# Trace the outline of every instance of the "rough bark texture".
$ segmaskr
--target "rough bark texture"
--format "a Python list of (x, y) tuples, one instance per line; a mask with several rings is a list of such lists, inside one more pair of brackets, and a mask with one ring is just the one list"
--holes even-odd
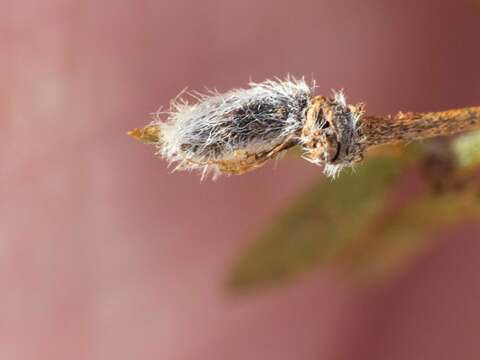
[(408, 142), (440, 136), (451, 135), (480, 128), (480, 107), (470, 107), (466, 108), (445, 111), (441, 112), (423, 113), (400, 113), (393, 117), (389, 116), (384, 117), (368, 116), (364, 116), (361, 120), (361, 131), (365, 137), (365, 146), (371, 146), (385, 144), (392, 144)]

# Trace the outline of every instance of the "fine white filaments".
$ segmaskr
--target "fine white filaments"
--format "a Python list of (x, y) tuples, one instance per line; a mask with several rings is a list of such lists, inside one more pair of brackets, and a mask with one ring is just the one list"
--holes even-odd
[(330, 176), (335, 176), (339, 170), (358, 161), (361, 148), (354, 140), (358, 134), (357, 124), (362, 112), (362, 108), (347, 105), (343, 93), (337, 93), (331, 98), (313, 97), (314, 84), (308, 85), (305, 80), (289, 77), (284, 80), (269, 80), (259, 83), (250, 83), (248, 88), (232, 90), (222, 94), (212, 90), (204, 94), (191, 92), (172, 101), (169, 111), (155, 113), (155, 121), (141, 131), (156, 131), (155, 141), (149, 141), (156, 146), (159, 154), (171, 163), (177, 164), (175, 169), (190, 170), (200, 170), (203, 176), (211, 172), (215, 178), (219, 173), (240, 174), (257, 168), (294, 145), (301, 145), (305, 152), (304, 157), (313, 163), (324, 165), (325, 173)]

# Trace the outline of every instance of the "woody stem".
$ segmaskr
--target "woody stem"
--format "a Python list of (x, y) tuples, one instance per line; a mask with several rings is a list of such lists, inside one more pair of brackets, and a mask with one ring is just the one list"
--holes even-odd
[(401, 143), (441, 136), (451, 135), (480, 128), (480, 106), (438, 112), (426, 113), (400, 113), (393, 117), (389, 116), (384, 117), (370, 116), (365, 116), (360, 119), (361, 124), (360, 128), (365, 140), (365, 144), (367, 147), (376, 145)]

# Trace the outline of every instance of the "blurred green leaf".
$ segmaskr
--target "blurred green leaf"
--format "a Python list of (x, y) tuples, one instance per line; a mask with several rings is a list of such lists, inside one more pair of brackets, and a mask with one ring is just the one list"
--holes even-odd
[(480, 165), (480, 131), (476, 131), (459, 136), (451, 141), (452, 147), (453, 152), (457, 159), (458, 164), (462, 167), (467, 168), (472, 168), (475, 166)]
[(327, 263), (337, 257), (350, 243), (358, 238), (359, 234), (384, 208), (385, 196), (404, 166), (408, 156), (403, 153), (403, 157), (388, 155), (373, 157), (350, 173), (346, 172), (334, 181), (323, 180), (306, 193), (283, 214), (277, 220), (241, 257), (231, 273), (230, 285), (237, 290), (254, 288), (267, 285), (287, 279), (310, 268), (315, 265)]
[[(461, 221), (468, 217), (480, 216), (480, 206), (476, 187), (471, 183), (464, 184), (463, 188), (451, 187), (440, 193), (432, 191), (431, 175), (427, 168), (420, 172), (425, 177), (420, 181), (424, 186), (400, 206), (390, 206), (387, 195), (394, 190), (393, 186), (400, 174), (413, 159), (423, 158), (427, 148), (411, 147), (405, 152), (387, 151), (383, 150), (357, 168), (355, 172), (344, 174), (335, 181), (323, 180), (304, 194), (263, 233), (240, 258), (232, 270), (229, 283), (235, 290), (247, 290), (271, 285), (291, 278), (316, 266), (328, 265), (339, 268), (350, 277), (369, 281), (385, 279), (404, 269), (426, 248), (433, 243), (433, 235), (438, 229)], [(463, 138), (464, 143), (455, 152), (456, 156), (465, 152), (469, 154), (476, 153), (476, 141), (480, 142), (480, 132), (472, 134), (469, 139)], [(435, 175), (447, 178), (458, 176), (456, 170), (446, 166), (444, 175)], [(478, 160), (468, 160), (469, 164), (480, 163), (480, 156)], [(424, 159), (419, 164), (425, 164)]]
[(440, 194), (432, 192), (427, 192), (407, 205), (399, 209), (383, 214), (360, 234), (359, 239), (348, 255), (343, 257), (341, 263), (350, 275), (368, 280), (377, 280), (390, 276), (407, 267), (434, 239), (433, 235), (440, 230), (471, 217), (476, 217), (480, 215), (479, 200), (475, 188), (471, 187), (458, 191)]

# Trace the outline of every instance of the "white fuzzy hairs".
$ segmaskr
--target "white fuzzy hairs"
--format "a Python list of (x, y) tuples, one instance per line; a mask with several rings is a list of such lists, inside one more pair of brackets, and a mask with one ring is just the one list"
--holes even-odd
[[(302, 132), (305, 122), (307, 110), (311, 104), (315, 84), (308, 85), (303, 78), (299, 79), (290, 76), (285, 79), (266, 80), (260, 83), (250, 82), (247, 89), (235, 89), (222, 94), (215, 91), (209, 91), (205, 94), (194, 92), (186, 92), (187, 98), (180, 96), (172, 102), (169, 111), (156, 113), (154, 124), (159, 130), (158, 153), (168, 161), (177, 164), (175, 168), (184, 170), (197, 169), (202, 171), (204, 175), (212, 171), (214, 177), (220, 173), (242, 173), (259, 166), (268, 158), (272, 158), (285, 149), (282, 145), (288, 142), (303, 145), (307, 143), (305, 136)], [(327, 164), (324, 171), (329, 175), (334, 175), (344, 166), (309, 157), (308, 159), (317, 164)], [(343, 93), (335, 93), (334, 100), (337, 107), (348, 109)], [(355, 127), (358, 117), (350, 116), (351, 125)], [(194, 100), (191, 104), (187, 99)]]

